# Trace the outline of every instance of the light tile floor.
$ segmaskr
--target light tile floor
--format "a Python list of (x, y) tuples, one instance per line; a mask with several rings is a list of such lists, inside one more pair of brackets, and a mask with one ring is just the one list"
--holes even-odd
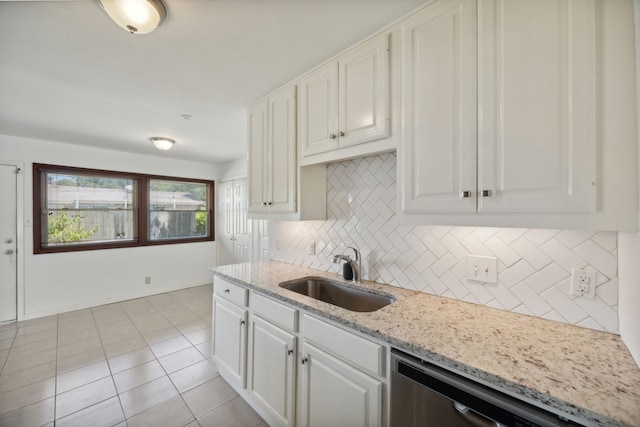
[(211, 426), (266, 427), (265, 423), (219, 375), (211, 359), (211, 307), (212, 285), (206, 285), (22, 322), (0, 325), (0, 426), (20, 427), (43, 426), (119, 426), (168, 426)]

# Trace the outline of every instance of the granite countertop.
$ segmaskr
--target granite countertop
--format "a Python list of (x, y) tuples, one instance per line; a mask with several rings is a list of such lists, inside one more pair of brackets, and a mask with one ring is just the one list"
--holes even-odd
[(308, 276), (320, 276), (343, 280), (339, 275), (272, 261), (263, 263), (239, 264), (211, 268), (214, 274), (360, 331), (431, 362), (495, 387), (502, 391), (555, 412), (566, 414), (586, 425), (640, 426), (640, 370), (618, 335), (587, 329), (566, 324), (372, 282), (358, 284), (374, 292), (393, 295), (398, 301), (377, 311), (369, 313), (354, 312), (295, 293), (277, 286), (282, 282)]

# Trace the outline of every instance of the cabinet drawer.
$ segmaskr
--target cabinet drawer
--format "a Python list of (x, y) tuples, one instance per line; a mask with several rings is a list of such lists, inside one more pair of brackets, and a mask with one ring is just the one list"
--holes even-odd
[(248, 298), (248, 290), (245, 288), (215, 276), (214, 281), (214, 294), (241, 306), (246, 306)]
[(297, 320), (297, 310), (277, 302), (269, 298), (253, 292), (252, 291), (249, 303), (252, 312), (282, 327), (291, 331), (296, 332), (298, 327)]
[(357, 367), (376, 376), (384, 376), (384, 360), (385, 350), (384, 346), (373, 342), (340, 328), (305, 314), (303, 317), (303, 334), (305, 339), (318, 345)]

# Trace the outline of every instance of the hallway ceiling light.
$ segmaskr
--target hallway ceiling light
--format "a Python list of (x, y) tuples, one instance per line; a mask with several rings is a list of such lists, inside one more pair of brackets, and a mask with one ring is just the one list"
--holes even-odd
[(171, 149), (175, 143), (175, 140), (169, 138), (161, 137), (151, 137), (150, 140), (157, 149), (166, 151), (167, 150)]
[(96, 0), (115, 23), (132, 34), (145, 34), (149, 33), (162, 24), (166, 17), (166, 9), (161, 0)]

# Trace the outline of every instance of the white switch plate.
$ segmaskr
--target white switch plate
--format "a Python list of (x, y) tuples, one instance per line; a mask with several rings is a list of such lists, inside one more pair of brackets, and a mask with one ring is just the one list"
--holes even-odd
[(570, 294), (576, 296), (584, 296), (590, 298), (595, 298), (595, 292), (597, 284), (597, 272), (576, 269), (572, 269), (571, 282)]
[(467, 258), (467, 279), (470, 280), (486, 283), (497, 283), (497, 257), (484, 256), (468, 255)]

